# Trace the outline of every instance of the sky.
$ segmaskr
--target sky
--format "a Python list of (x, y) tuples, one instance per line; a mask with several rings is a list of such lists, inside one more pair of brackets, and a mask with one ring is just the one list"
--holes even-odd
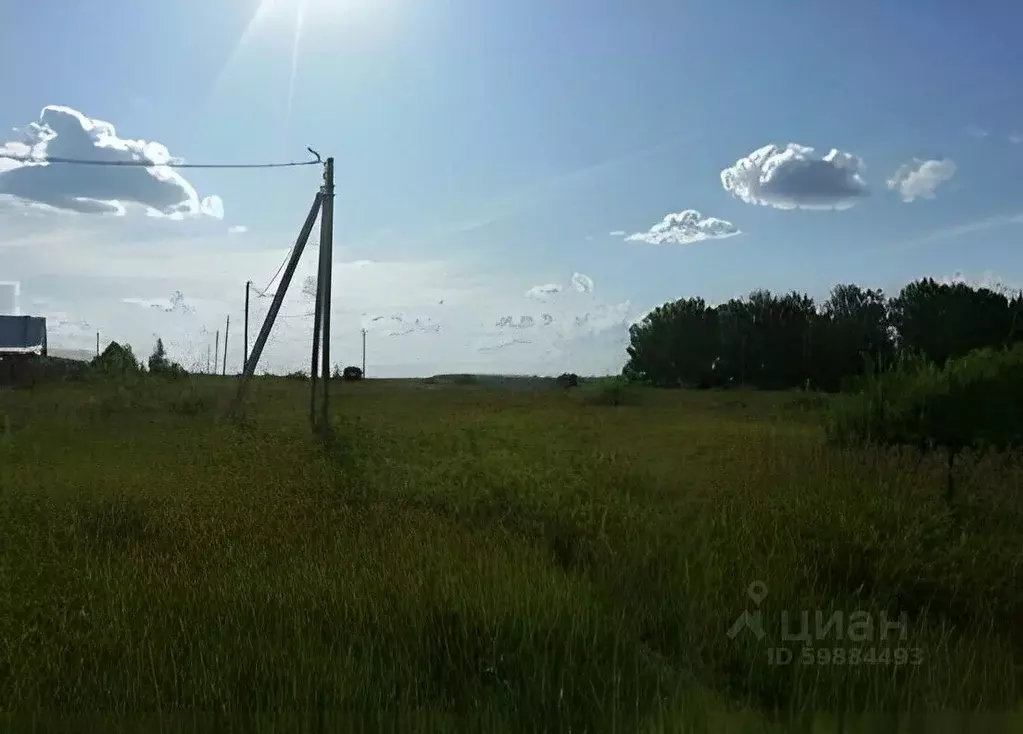
[[(959, 2), (837, 4), (794, 0), (721, 4), (707, 0), (304, 0), (138, 3), (105, 0), (50, 9), (15, 3), (0, 26), (0, 66), (14, 71), (0, 100), (0, 282), (7, 283), (0, 307), (48, 318), (50, 348), (94, 350), (96, 339), (128, 342), (143, 357), (161, 336), (171, 357), (194, 369), (204, 369), (217, 332), (228, 331), (228, 372), (241, 369), (245, 282), (253, 281), (250, 343), (276, 290), (273, 277), (291, 248), (323, 177), (319, 166), (258, 170), (169, 168), (171, 163), (253, 163), (307, 160), (309, 147), (336, 160), (331, 353), (342, 364), (359, 364), (365, 328), (368, 376), (419, 376), (447, 372), (606, 374), (621, 371), (630, 324), (664, 301), (696, 295), (716, 304), (758, 288), (804, 292), (822, 301), (835, 283), (858, 283), (894, 294), (907, 282), (927, 276), (1018, 288), (1023, 282), (1023, 176), (1022, 7), (990, 0)], [(260, 370), (309, 369), (318, 229), (310, 240), (260, 364)], [(89, 167), (40, 162), (48, 157), (149, 161), (153, 167)]]

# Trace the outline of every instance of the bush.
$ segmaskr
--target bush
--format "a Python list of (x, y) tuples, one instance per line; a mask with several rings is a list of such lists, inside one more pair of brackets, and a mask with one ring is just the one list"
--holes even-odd
[(574, 373), (563, 373), (555, 380), (558, 386), (565, 389), (578, 387), (579, 383), (579, 377)]
[(151, 374), (171, 378), (180, 378), (187, 375), (187, 372), (179, 363), (168, 361), (162, 339), (158, 338), (153, 352), (148, 359), (148, 369)]
[(138, 374), (141, 370), (141, 366), (134, 354), (130, 345), (121, 345), (116, 342), (111, 342), (104, 351), (90, 362), (90, 366), (94, 372), (106, 376), (117, 375)]
[(347, 381), (355, 381), (363, 379), (363, 373), (362, 369), (356, 366), (346, 366), (342, 373), (342, 378)]
[(848, 445), (911, 446), (922, 452), (939, 451), (945, 453), (947, 464), (946, 499), (953, 497), (953, 468), (957, 456), (969, 449), (1003, 451), (1023, 443), (1023, 344), (1010, 349), (981, 349), (949, 361), (940, 368), (918, 357), (906, 357), (890, 371), (869, 375), (863, 381), (858, 392), (837, 402), (828, 419), (827, 432), (831, 442)]
[(285, 375), (285, 379), (296, 380), (309, 380), (309, 375), (304, 371), (300, 370), (296, 370), (289, 373)]

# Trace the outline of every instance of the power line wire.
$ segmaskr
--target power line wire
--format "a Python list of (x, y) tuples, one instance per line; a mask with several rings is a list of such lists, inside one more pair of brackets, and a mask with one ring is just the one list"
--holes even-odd
[(323, 161), (319, 154), (310, 148), (306, 148), (316, 157), (311, 160), (301, 161), (254, 163), (192, 163), (178, 162), (156, 163), (152, 161), (135, 160), (127, 161), (118, 161), (56, 157), (39, 157), (28, 155), (14, 155), (0, 152), (0, 158), (25, 163), (36, 163), (126, 167), (143, 167), (148, 168), (160, 166), (175, 169), (252, 169), (297, 167), (315, 165), (322, 165)]

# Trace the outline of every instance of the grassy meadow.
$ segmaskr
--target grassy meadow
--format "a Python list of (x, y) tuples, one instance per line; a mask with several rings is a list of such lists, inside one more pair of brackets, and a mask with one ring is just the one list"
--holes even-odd
[[(598, 385), (569, 390), (391, 381), (332, 383), (334, 442), (324, 447), (308, 426), (308, 382), (266, 378), (254, 379), (241, 420), (224, 417), (234, 380), (196, 377), (181, 381), (79, 382), (0, 392), (0, 712), (9, 731), (347, 731), (370, 724), (380, 730), (579, 731), (843, 731), (874, 731), (899, 731), (892, 712), (944, 712), (932, 730), (959, 731), (950, 712), (986, 712), (1011, 730), (1023, 688), (1023, 465), (999, 457), (974, 457), (959, 470), (961, 495), (953, 507), (943, 501), (944, 462), (910, 453), (836, 450), (825, 446), (821, 423), (828, 399), (803, 393), (626, 389), (617, 406)], [(810, 615), (907, 616), (906, 638), (785, 639), (784, 616)], [(744, 611), (762, 613), (765, 637), (727, 631)], [(746, 592), (754, 580), (767, 588), (757, 608)], [(773, 659), (777, 645), (794, 654), (788, 665)]]

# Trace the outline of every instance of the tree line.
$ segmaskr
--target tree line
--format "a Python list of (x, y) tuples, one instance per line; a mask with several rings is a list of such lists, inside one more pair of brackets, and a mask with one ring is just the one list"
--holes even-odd
[(945, 283), (926, 278), (908, 284), (892, 299), (881, 291), (852, 284), (837, 284), (823, 303), (795, 291), (780, 296), (764, 289), (713, 307), (700, 297), (675, 300), (658, 307), (630, 329), (628, 360), (622, 375), (632, 380), (663, 387), (716, 387), (735, 385), (772, 389), (804, 387), (835, 392), (870, 368), (886, 368), (909, 354), (940, 367), (977, 349), (1006, 347), (1023, 341), (1023, 292), (1010, 294), (964, 283)]

